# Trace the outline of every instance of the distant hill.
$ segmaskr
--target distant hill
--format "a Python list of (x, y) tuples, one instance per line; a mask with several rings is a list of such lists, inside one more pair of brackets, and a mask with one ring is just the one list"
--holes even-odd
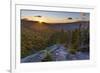
[(30, 27), (34, 24), (39, 22), (36, 21), (30, 21), (26, 19), (21, 19), (21, 26), (24, 27)]
[(33, 30), (39, 30), (37, 29), (43, 30), (50, 29), (54, 30), (52, 29), (57, 30), (61, 30), (62, 29), (66, 31), (67, 30), (71, 30), (78, 29), (81, 25), (81, 28), (85, 29), (89, 28), (89, 21), (80, 21), (69, 23), (48, 23), (44, 22), (40, 23), (37, 21), (32, 21), (25, 19), (21, 19), (21, 27), (24, 28), (29, 28)]

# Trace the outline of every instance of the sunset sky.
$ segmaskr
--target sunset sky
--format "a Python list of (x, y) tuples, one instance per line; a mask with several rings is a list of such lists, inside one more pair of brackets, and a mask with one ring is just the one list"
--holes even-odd
[[(29, 10), (21, 10), (21, 19), (24, 19), (25, 18), (29, 20), (37, 21), (41, 22), (54, 23), (62, 23), (73, 22), (81, 20), (87, 20), (85, 21), (89, 20), (89, 13), (75, 12), (64, 12), (58, 11), (60, 12), (52, 11), (43, 11)], [(68, 19), (68, 18), (72, 18), (73, 19)]]

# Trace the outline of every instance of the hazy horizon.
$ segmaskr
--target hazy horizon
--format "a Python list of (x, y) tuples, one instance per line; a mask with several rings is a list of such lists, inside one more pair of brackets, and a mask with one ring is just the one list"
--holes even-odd
[(21, 10), (21, 19), (24, 19), (25, 18), (29, 20), (38, 21), (41, 23), (41, 22), (52, 23), (61, 23), (74, 22), (82, 20), (85, 21), (83, 20), (88, 21), (89, 21), (89, 13), (79, 12), (65, 12), (57, 11), (59, 12), (55, 11), (43, 11), (29, 10)]

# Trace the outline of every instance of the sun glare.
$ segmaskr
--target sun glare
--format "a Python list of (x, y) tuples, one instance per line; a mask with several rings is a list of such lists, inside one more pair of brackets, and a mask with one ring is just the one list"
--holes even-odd
[(39, 23), (42, 23), (43, 21), (44, 20), (39, 20)]
[(42, 23), (42, 21), (39, 21), (39, 23)]

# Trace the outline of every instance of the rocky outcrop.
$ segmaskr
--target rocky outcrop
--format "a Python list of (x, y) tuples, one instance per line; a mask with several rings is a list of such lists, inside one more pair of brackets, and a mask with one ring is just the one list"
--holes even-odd
[(45, 48), (47, 49), (41, 51), (37, 53), (26, 57), (22, 59), (21, 60), (22, 63), (29, 62), (41, 62), (42, 61), (49, 55), (53, 62), (54, 61), (63, 61), (67, 60), (65, 61), (70, 60), (82, 60), (89, 59), (89, 53), (77, 52), (75, 53), (77, 54), (72, 54), (68, 52), (68, 49), (64, 47), (64, 46), (60, 44), (57, 44), (50, 47)]
[(68, 59), (67, 58), (68, 52), (66, 48), (62, 45), (56, 45), (52, 46), (47, 49), (51, 56), (54, 62), (55, 61), (60, 61)]
[(45, 50), (43, 50), (37, 53), (26, 57), (21, 60), (22, 63), (27, 62), (42, 62), (40, 61), (46, 57), (46, 55), (47, 51)]

